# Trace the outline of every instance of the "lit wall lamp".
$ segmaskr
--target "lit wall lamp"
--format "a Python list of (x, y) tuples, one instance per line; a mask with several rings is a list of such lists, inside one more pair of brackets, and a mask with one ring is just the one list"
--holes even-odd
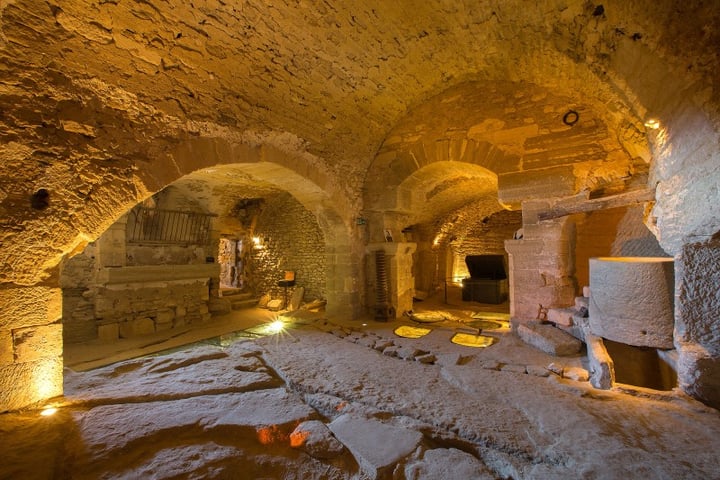
[(255, 249), (262, 249), (264, 246), (264, 242), (262, 238), (257, 236), (253, 236), (255, 237), (252, 237), (253, 245)]

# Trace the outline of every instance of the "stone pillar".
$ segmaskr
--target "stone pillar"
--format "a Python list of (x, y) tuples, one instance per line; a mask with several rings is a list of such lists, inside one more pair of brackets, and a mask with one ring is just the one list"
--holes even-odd
[(720, 409), (720, 296), (717, 289), (720, 284), (720, 240), (714, 240), (709, 242), (685, 244), (675, 262), (675, 345), (678, 351), (677, 375), (680, 388), (690, 395), (715, 408)]
[(62, 394), (63, 390), (63, 349), (61, 317), (62, 313), (62, 296), (60, 288), (44, 286), (20, 286), (4, 283), (0, 288), (0, 412), (22, 408)]
[(568, 217), (542, 221), (537, 218), (537, 213), (549, 208), (549, 203), (542, 201), (523, 202), (523, 240), (505, 240), (505, 248), (509, 256), (509, 288), (511, 319), (521, 323), (536, 319), (550, 308), (574, 305), (576, 287), (574, 279), (574, 222)]
[(354, 256), (348, 253), (352, 247), (345, 245), (326, 245), (326, 255), (325, 260), (326, 278), (325, 289), (327, 300), (326, 311), (330, 317), (339, 316), (357, 318), (361, 315), (361, 306), (359, 290), (360, 268)]
[(123, 215), (102, 234), (95, 243), (96, 245), (96, 268), (101, 269), (107, 267), (121, 267), (126, 265), (126, 242), (127, 215)]
[(386, 242), (382, 243), (372, 243), (367, 246), (366, 254), (366, 271), (369, 286), (367, 304), (374, 307), (376, 292), (375, 252), (381, 250), (385, 252), (388, 276), (389, 303), (394, 307), (396, 317), (401, 316), (403, 312), (413, 309), (414, 282), (413, 269), (413, 255), (417, 247), (416, 243), (402, 242)]

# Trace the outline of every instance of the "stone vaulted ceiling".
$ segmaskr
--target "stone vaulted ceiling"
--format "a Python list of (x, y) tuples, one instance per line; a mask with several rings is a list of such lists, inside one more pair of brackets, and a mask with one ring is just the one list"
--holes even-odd
[[(31, 247), (30, 237), (45, 242), (39, 264), (49, 267), (78, 243), (96, 237), (128, 207), (196, 169), (212, 166), (197, 160), (213, 156), (223, 163), (269, 160), (266, 147), (285, 155), (284, 163), (336, 199), (337, 209), (350, 218), (363, 208), (363, 189), (377, 153), (386, 151), (395, 129), (413, 128), (412, 112), (422, 110), (428, 101), (453, 88), (478, 82), (506, 90), (514, 84), (535, 92), (534, 98), (550, 99), (541, 108), (562, 113), (570, 104), (581, 106), (606, 134), (604, 152), (619, 151), (628, 159), (647, 159), (644, 120), (663, 92), (658, 83), (682, 84), (706, 110), (718, 113), (718, 11), (714, 2), (542, 0), (531, 4), (523, 0), (478, 1), (266, 1), (4, 0), (0, 5), (0, 142), (4, 164), (0, 184), (7, 252), (4, 262), (21, 271), (20, 259)], [(60, 223), (19, 209), (39, 187), (53, 191), (50, 215)], [(473, 105), (456, 105), (460, 117), (473, 115)], [(511, 112), (492, 113), (501, 122)], [(694, 22), (675, 21), (686, 16), (701, 20)], [(675, 72), (660, 79), (658, 72)]]

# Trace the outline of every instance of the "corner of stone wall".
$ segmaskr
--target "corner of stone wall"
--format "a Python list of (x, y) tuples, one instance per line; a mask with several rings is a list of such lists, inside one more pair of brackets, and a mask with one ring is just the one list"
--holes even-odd
[(62, 297), (60, 288), (41, 286), (28, 287), (13, 285), (2, 285), (0, 289), (0, 379), (0, 412), (23, 408), (63, 394), (63, 349), (61, 315), (62, 311)]
[(720, 296), (717, 289), (720, 284), (720, 240), (685, 244), (676, 258), (675, 287), (675, 344), (678, 351), (678, 384), (683, 391), (712, 407), (720, 409)]

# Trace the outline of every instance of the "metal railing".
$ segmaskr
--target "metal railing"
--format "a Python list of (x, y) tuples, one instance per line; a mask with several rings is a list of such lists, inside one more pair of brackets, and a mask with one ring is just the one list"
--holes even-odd
[(128, 228), (128, 242), (133, 243), (172, 244), (183, 244), (206, 245), (210, 242), (211, 219), (217, 215), (211, 214), (161, 209), (139, 206), (131, 210)]

